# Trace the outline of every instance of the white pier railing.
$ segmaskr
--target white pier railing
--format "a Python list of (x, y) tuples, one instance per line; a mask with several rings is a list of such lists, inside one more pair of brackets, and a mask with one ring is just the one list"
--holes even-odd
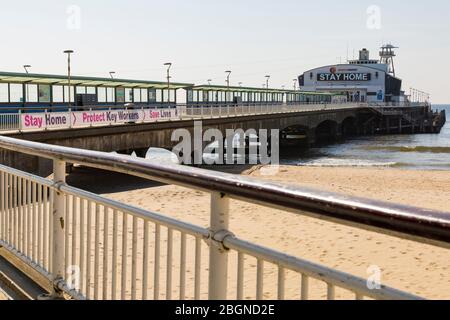
[(14, 113), (0, 113), (0, 131), (15, 131), (20, 129), (20, 116), (18, 112)]
[(175, 121), (197, 119), (203, 119), (271, 114), (281, 113), (306, 112), (332, 110), (362, 107), (366, 105), (362, 104), (319, 104), (289, 105), (278, 103), (276, 104), (256, 104), (234, 105), (218, 105), (214, 106), (204, 105), (193, 106), (179, 105), (166, 108), (154, 108), (146, 107), (121, 109), (119, 108), (94, 108), (82, 111), (51, 111), (46, 109), (41, 112), (32, 112), (29, 110), (17, 110), (17, 113), (0, 113), (0, 131), (20, 131), (24, 132), (54, 130), (62, 130), (93, 127), (114, 126), (132, 124), (141, 124), (165, 121)]
[[(286, 299), (287, 272), (291, 273), (289, 282), (298, 281), (298, 298), (309, 299), (310, 279), (324, 283), (327, 299), (335, 299), (337, 287), (348, 293), (345, 297), (381, 299), (420, 299), (415, 295), (384, 286), (374, 290), (369, 289), (365, 279), (306, 261), (238, 238), (229, 229), (230, 199), (235, 199), (396, 236), (446, 248), (450, 247), (450, 219), (448, 214), (312, 191), (279, 184), (275, 184), (244, 177), (173, 165), (161, 165), (142, 160), (98, 152), (60, 147), (0, 137), (0, 148), (54, 160), (54, 176), (52, 181), (0, 165), (0, 239), (1, 253), (21, 263), (33, 279), (45, 287), (53, 296), (77, 299), (239, 299), (247, 298), (263, 300), (267, 269), (277, 270), (277, 299)], [(211, 193), (211, 221), (208, 229), (170, 218), (69, 186), (65, 181), (66, 163), (76, 163), (85, 166), (123, 173)], [(247, 259), (256, 260), (256, 270), (249, 268)]]

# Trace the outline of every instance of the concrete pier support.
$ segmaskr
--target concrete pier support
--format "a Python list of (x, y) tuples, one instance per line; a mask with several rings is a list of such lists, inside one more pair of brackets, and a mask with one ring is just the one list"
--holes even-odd
[(311, 146), (317, 143), (316, 133), (316, 128), (311, 128), (313, 129), (309, 129), (307, 133), (307, 143), (310, 147)]

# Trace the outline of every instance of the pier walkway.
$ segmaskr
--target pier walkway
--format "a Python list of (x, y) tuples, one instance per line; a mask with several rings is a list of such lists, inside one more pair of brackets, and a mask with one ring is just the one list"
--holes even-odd
[[(172, 151), (179, 141), (173, 139), (174, 132), (179, 129), (192, 135), (200, 121), (203, 128), (213, 129), (221, 133), (222, 137), (227, 138), (230, 130), (242, 129), (245, 133), (249, 130), (260, 132), (264, 129), (268, 132), (278, 131), (281, 145), (294, 145), (306, 147), (319, 143), (335, 141), (346, 137), (379, 134), (408, 133), (438, 133), (445, 122), (445, 114), (433, 112), (428, 104), (401, 106), (370, 106), (366, 104), (309, 104), (305, 105), (289, 104), (267, 104), (263, 103), (214, 106), (202, 105), (191, 106), (179, 105), (173, 108), (113, 108), (68, 112), (55, 112), (39, 113), (25, 112), (13, 114), (0, 114), (3, 125), (2, 135), (25, 140), (83, 149), (124, 154), (136, 153), (139, 157), (144, 158), (149, 148), (159, 148)], [(25, 171), (45, 176), (51, 173), (52, 167), (51, 163), (34, 156), (24, 155), (6, 150), (0, 150), (0, 159), (3, 164)], [(204, 141), (203, 145), (199, 146), (192, 153), (191, 158), (203, 151), (210, 142)], [(10, 120), (15, 117), (15, 121)]]
[(82, 111), (76, 111), (66, 110), (54, 111), (45, 110), (38, 112), (28, 109), (12, 112), (0, 113), (0, 132), (6, 133), (23, 132), (35, 132), (53, 130), (78, 129), (82, 128), (114, 126), (132, 124), (142, 124), (169, 121), (174, 121), (198, 119), (227, 118), (246, 116), (297, 113), (302, 112), (306, 113), (315, 111), (352, 109), (359, 107), (367, 107), (367, 104), (355, 103), (333, 104), (302, 104), (296, 105), (281, 103), (254, 103), (252, 104), (228, 104), (212, 106), (206, 105), (200, 105), (192, 106), (179, 104), (163, 108), (150, 106), (132, 107), (99, 107), (87, 108)]

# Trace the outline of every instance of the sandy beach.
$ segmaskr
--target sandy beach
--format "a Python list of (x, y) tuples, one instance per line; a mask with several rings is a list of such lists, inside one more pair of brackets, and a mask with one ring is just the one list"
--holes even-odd
[[(365, 278), (369, 267), (375, 265), (382, 269), (382, 283), (403, 290), (431, 299), (450, 299), (450, 254), (448, 250), (365, 231), (232, 200), (231, 209), (231, 229), (237, 236), (292, 255)], [(292, 167), (282, 167), (277, 175), (271, 176), (262, 176), (260, 170), (251, 170), (245, 174), (261, 179), (266, 179), (341, 193), (439, 210), (450, 211), (450, 172), (438, 171), (413, 171), (393, 169), (321, 168)], [(123, 176), (105, 176), (104, 172), (99, 171), (94, 174), (103, 177), (107, 190), (103, 194), (110, 198), (198, 225), (207, 227), (209, 219), (209, 195), (174, 186), (160, 186), (132, 178), (122, 180)], [(276, 298), (276, 269), (267, 266), (264, 298)], [(77, 168), (70, 179), (72, 184), (79, 184), (89, 188), (89, 181), (97, 180), (86, 174), (82, 168)], [(299, 289), (299, 280), (287, 281), (287, 299), (298, 299)], [(326, 291), (322, 284), (312, 282), (311, 287), (311, 297), (319, 299), (326, 297)], [(247, 291), (246, 298), (251, 298), (254, 291), (254, 276), (250, 275), (246, 282)], [(337, 292), (337, 298), (353, 298), (349, 294)], [(251, 259), (247, 262), (250, 270), (255, 270), (255, 262)], [(234, 286), (230, 287), (230, 299), (235, 297)], [(235, 257), (230, 257), (230, 264), (234, 265)], [(118, 186), (119, 178), (123, 185)], [(235, 271), (232, 266), (230, 273)]]
[(6, 296), (0, 291), (0, 301), (8, 300)]

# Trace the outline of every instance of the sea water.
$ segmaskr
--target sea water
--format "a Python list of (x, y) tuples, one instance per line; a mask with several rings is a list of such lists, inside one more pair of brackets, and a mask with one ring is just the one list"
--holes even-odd
[[(450, 170), (450, 118), (439, 134), (414, 134), (367, 136), (350, 139), (343, 142), (322, 147), (314, 148), (304, 151), (298, 150), (298, 152), (291, 150), (282, 157), (282, 164), (318, 167), (396, 167), (408, 169), (441, 170)], [(445, 109), (448, 115), (450, 115), (450, 105), (434, 105), (432, 109), (439, 110)]]

